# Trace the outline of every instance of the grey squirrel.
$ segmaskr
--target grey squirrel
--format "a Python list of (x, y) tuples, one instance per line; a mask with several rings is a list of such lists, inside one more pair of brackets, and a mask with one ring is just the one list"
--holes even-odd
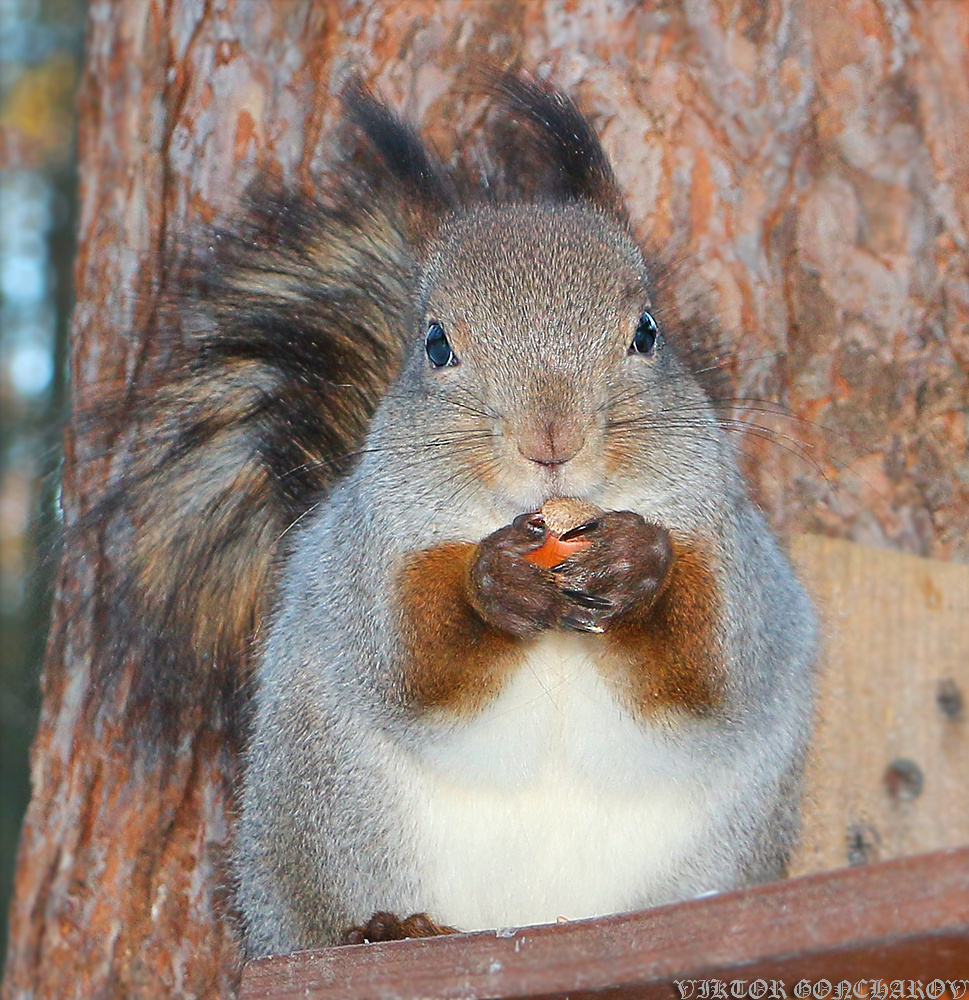
[[(138, 649), (147, 664), (129, 695), (132, 715), (174, 732), (188, 716), (243, 713), (238, 740), (246, 745), (233, 875), (248, 951), (255, 956), (336, 943), (541, 922), (649, 906), (781, 875), (796, 837), (798, 788), (811, 711), (815, 626), (809, 602), (746, 490), (703, 380), (708, 366), (690, 362), (691, 331), (662, 300), (630, 228), (611, 169), (590, 125), (567, 98), (524, 77), (501, 77), (496, 98), (522, 128), (500, 151), (503, 167), (485, 183), (444, 167), (396, 115), (359, 86), (345, 96), (348, 118), (367, 140), (316, 198), (262, 192), (242, 223), (213, 235), (198, 266), (196, 329), (135, 400), (152, 444), (115, 483), (96, 516), (123, 518), (130, 555), (117, 587), (119, 621), (138, 621), (137, 633), (117, 625), (116, 661)], [(542, 507), (557, 497), (576, 498), (596, 511), (562, 536), (591, 544), (548, 568), (530, 559), (550, 536)]]

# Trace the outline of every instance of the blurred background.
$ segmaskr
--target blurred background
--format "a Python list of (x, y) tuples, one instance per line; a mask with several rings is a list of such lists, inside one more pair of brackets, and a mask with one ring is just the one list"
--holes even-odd
[(76, 175), (75, 166), (75, 95), (82, 54), (86, 3), (81, 0), (0, 0), (0, 970), (6, 952), (7, 912), (20, 823), (29, 797), (28, 753), (39, 709), (39, 684), (58, 531), (57, 479), (61, 427), (66, 405), (65, 382), (68, 322), (72, 301), (72, 262), (75, 238)]

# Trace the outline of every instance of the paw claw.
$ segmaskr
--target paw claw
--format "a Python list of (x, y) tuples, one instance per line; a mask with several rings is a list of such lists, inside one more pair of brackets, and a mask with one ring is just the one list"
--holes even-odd
[(576, 526), (562, 534), (559, 540), (566, 542), (578, 538), (587, 533), (595, 530), (600, 527), (600, 520), (595, 518)]
[(545, 521), (540, 512), (524, 513), (517, 516), (512, 523), (512, 528), (519, 529), (526, 527), (529, 529), (529, 534), (544, 538), (547, 531), (547, 526)]
[(609, 610), (614, 607), (613, 602), (608, 599), (585, 593), (574, 589), (562, 588), (562, 593), (571, 599), (572, 601), (581, 606), (593, 610)]
[(570, 615), (567, 615), (562, 617), (562, 625), (567, 628), (576, 631), (594, 634), (600, 634), (604, 632), (604, 628), (588, 620), (575, 617)]

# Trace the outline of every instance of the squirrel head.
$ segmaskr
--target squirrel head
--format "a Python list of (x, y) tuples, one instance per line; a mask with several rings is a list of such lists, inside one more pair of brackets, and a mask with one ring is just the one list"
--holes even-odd
[(521, 194), (494, 198), (488, 189), (464, 198), (439, 162), (421, 146), (415, 135), (368, 95), (356, 90), (349, 108), (402, 188), (421, 262), (420, 293), (400, 379), (381, 404), (376, 432), (413, 447), (426, 442), (445, 474), (517, 511), (536, 508), (553, 495), (574, 495), (613, 507), (634, 489), (641, 508), (645, 483), (657, 506), (677, 495), (703, 497), (711, 479), (733, 468), (710, 401), (677, 352), (682, 326), (669, 338), (662, 317), (671, 311), (655, 300), (649, 264), (630, 233), (622, 199), (607, 160), (589, 123), (568, 99), (521, 77), (505, 76), (494, 85), (499, 98), (526, 128), (524, 161), (531, 172)]
[(397, 425), (411, 428), (425, 441), (440, 441), (439, 459), (524, 510), (553, 496), (568, 495), (600, 500), (653, 477), (663, 485), (708, 474), (717, 463), (715, 420), (708, 399), (666, 340), (651, 293), (646, 260), (621, 223), (595, 208), (578, 203), (477, 206), (450, 219), (433, 247), (425, 273), (413, 347), (397, 390), (387, 397)]

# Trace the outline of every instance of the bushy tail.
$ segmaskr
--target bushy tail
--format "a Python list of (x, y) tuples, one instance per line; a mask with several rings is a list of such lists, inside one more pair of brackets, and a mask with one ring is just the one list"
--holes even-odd
[(191, 263), (190, 295), (175, 302), (173, 328), (182, 332), (164, 365), (127, 399), (103, 405), (86, 422), (113, 436), (125, 425), (137, 435), (130, 462), (79, 527), (107, 531), (113, 549), (106, 642), (98, 662), (94, 698), (107, 700), (131, 658), (137, 661), (125, 710), (132, 730), (156, 738), (181, 732), (188, 714), (206, 713), (236, 726), (238, 697), (270, 600), (287, 533), (353, 465), (377, 403), (396, 374), (414, 317), (419, 247), (449, 209), (450, 188), (446, 175), (409, 128), (360, 88), (347, 95), (348, 111), (369, 140), (368, 148), (340, 166), (340, 179), (322, 200), (264, 189), (251, 194), (246, 214), (234, 226), (212, 233)]

